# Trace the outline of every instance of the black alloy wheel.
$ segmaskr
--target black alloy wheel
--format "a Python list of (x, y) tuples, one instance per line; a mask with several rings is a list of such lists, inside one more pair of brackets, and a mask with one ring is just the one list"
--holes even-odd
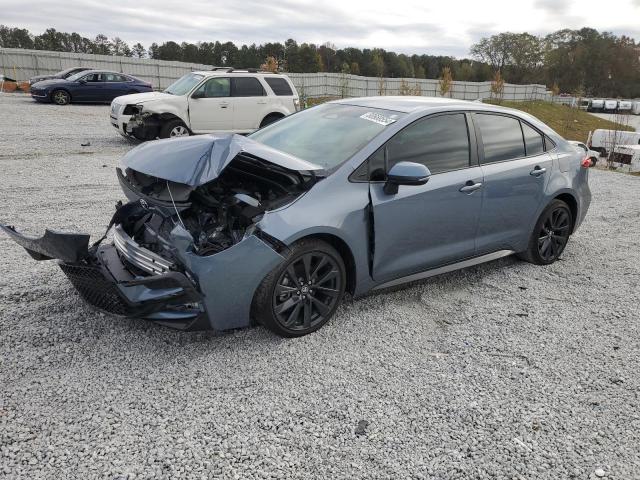
[(294, 337), (305, 335), (318, 329), (330, 319), (339, 305), (345, 290), (346, 282), (345, 266), (339, 253), (330, 245), (320, 240), (312, 239), (302, 241), (292, 246), (291, 251), (286, 261), (272, 272), (264, 279), (255, 296), (253, 308), (254, 316), (265, 326), (281, 336)]
[(561, 200), (553, 200), (545, 209), (540, 216), (532, 233), (527, 250), (518, 254), (519, 257), (529, 262), (540, 265), (545, 265), (550, 264), (557, 260), (564, 250), (572, 232), (573, 222), (573, 215), (567, 204)]

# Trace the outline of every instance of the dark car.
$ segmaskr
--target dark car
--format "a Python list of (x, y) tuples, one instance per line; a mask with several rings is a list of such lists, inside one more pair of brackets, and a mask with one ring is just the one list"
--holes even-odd
[(36, 83), (44, 80), (55, 79), (62, 79), (67, 78), (80, 72), (94, 70), (94, 67), (74, 67), (63, 70), (52, 75), (43, 75), (31, 77), (29, 81), (30, 85), (32, 85)]
[(54, 79), (41, 81), (31, 86), (31, 95), (35, 100), (45, 102), (52, 102), (59, 105), (65, 105), (72, 102), (103, 103), (109, 103), (118, 96), (152, 91), (152, 85), (130, 75), (116, 72), (91, 70), (77, 73), (65, 79)]
[(1, 228), (37, 260), (61, 259), (61, 268), (86, 301), (112, 313), (142, 317), (176, 328), (209, 328), (224, 330), (260, 323), (283, 336), (301, 336), (322, 327), (336, 311), (345, 290), (355, 296), (514, 254), (536, 265), (549, 265), (560, 257), (570, 237), (584, 219), (591, 200), (585, 156), (542, 122), (523, 112), (479, 103), (419, 97), (374, 97), (331, 102), (288, 116), (246, 137), (203, 135), (142, 144), (126, 154), (116, 172), (128, 202), (117, 209), (108, 227), (114, 239), (89, 243), (89, 235), (46, 231), (42, 238), (27, 237), (6, 224)]

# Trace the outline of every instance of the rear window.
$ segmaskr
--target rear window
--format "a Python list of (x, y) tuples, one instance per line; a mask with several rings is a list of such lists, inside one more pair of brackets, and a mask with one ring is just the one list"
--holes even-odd
[(288, 82), (283, 78), (271, 77), (273, 78), (265, 77), (266, 82), (273, 91), (275, 95), (280, 96), (292, 96), (293, 94), (292, 90)]
[(260, 82), (254, 77), (239, 77), (237, 78), (232, 78), (232, 96), (237, 97), (245, 97), (264, 96), (265, 92)]
[(483, 114), (476, 114), (475, 118), (480, 128), (484, 150), (484, 159), (483, 163), (490, 163), (519, 158), (526, 156), (522, 130), (518, 119), (501, 115)]

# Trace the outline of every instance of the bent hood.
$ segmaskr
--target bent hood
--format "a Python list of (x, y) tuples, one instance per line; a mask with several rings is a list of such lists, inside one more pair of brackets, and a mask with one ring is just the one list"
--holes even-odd
[(238, 154), (244, 153), (261, 160), (295, 171), (312, 172), (318, 176), (322, 176), (326, 173), (322, 167), (270, 147), (240, 135), (203, 135), (190, 137), (160, 140), (142, 144), (128, 152), (121, 160), (121, 166), (123, 170), (128, 168), (147, 175), (194, 187), (198, 187), (214, 180)]
[(125, 95), (117, 97), (113, 101), (113, 103), (122, 104), (140, 104), (152, 101), (158, 100), (175, 99), (177, 96), (161, 92), (143, 92), (145, 93), (140, 93)]

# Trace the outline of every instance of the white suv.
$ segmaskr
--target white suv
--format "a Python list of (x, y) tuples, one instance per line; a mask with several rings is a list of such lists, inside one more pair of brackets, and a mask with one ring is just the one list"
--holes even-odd
[(162, 92), (151, 92), (121, 96), (114, 99), (111, 105), (110, 119), (113, 126), (124, 136), (132, 136), (140, 140), (147, 140), (213, 132), (248, 133), (299, 110), (299, 97), (294, 86), (288, 77), (284, 75), (252, 70), (237, 70), (226, 68), (186, 74)]

